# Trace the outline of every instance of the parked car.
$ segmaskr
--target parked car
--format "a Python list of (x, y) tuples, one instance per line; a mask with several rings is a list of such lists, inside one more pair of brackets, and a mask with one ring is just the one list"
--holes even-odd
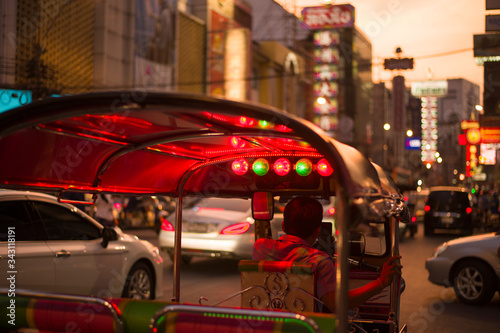
[(472, 209), (469, 193), (465, 188), (457, 187), (439, 186), (441, 187), (433, 187), (429, 189), (429, 194), (426, 200), (424, 219), (424, 235), (432, 235), (436, 229), (444, 229), (450, 231), (457, 231), (469, 235), (473, 233)]
[(125, 234), (118, 228), (104, 227), (82, 211), (69, 204), (58, 202), (56, 197), (44, 193), (0, 190), (0, 279), (5, 282), (11, 271), (15, 273), (15, 284), (17, 291), (22, 289), (36, 292), (55, 293), (103, 297), (124, 297), (138, 299), (153, 299), (162, 296), (162, 282), (163, 267), (158, 248), (149, 243), (134, 236)]
[[(254, 225), (250, 200), (235, 198), (207, 198), (197, 199), (183, 206), (183, 228), (181, 242), (182, 249), (181, 256), (184, 263), (189, 263), (193, 257), (198, 256), (221, 258), (228, 258), (251, 259), (254, 240), (255, 240)], [(174, 247), (174, 230), (175, 213), (164, 219), (159, 235), (159, 245), (162, 250), (166, 251), (170, 258), (173, 259)], [(273, 238), (277, 238), (281, 230), (282, 214), (279, 208), (275, 210), (274, 218), (271, 222), (271, 229)]]
[(444, 243), (437, 247), (432, 258), (427, 258), (426, 267), (429, 273), (429, 279), (432, 283), (448, 287), (454, 287), (455, 294), (462, 302), (470, 304), (483, 304), (489, 302), (500, 287), (500, 233), (491, 233), (459, 238)]

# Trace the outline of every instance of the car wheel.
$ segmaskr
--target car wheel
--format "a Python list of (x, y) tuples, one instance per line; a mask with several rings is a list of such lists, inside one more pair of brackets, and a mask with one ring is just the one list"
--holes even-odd
[(127, 277), (124, 289), (121, 297), (127, 298), (138, 299), (154, 299), (154, 289), (153, 276), (150, 268), (144, 263), (138, 261), (131, 269)]
[(479, 261), (469, 261), (471, 260), (460, 263), (454, 271), (454, 288), (456, 296), (464, 303), (478, 305), (488, 303), (492, 298), (496, 290), (495, 287), (495, 277), (488, 266), (484, 263)]

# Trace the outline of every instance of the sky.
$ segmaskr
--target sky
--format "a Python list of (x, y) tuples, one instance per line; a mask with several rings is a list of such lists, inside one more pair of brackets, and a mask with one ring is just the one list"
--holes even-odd
[[(483, 86), (483, 67), (476, 64), (473, 57), (473, 34), (485, 34), (485, 15), (500, 14), (499, 10), (490, 10), (486, 11), (485, 0), (351, 0), (334, 2), (334, 4), (352, 4), (355, 8), (355, 24), (371, 42), (373, 58), (372, 76), (375, 83), (382, 82), (390, 82), (394, 75), (405, 75), (407, 87), (414, 81), (460, 78), (466, 79), (480, 86), (482, 96)], [(398, 72), (383, 69), (383, 59), (396, 57), (395, 51), (398, 46), (403, 50), (402, 57), (414, 58), (414, 69)], [(309, 7), (320, 6), (324, 4), (321, 0), (276, 0), (285, 7), (295, 5), (297, 12), (303, 7)]]

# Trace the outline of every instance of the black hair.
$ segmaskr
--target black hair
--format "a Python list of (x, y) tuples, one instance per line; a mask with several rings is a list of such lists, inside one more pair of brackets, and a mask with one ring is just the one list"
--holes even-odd
[(284, 230), (287, 234), (296, 236), (304, 239), (310, 236), (321, 226), (323, 215), (323, 207), (316, 199), (309, 197), (296, 197), (287, 204), (284, 211)]

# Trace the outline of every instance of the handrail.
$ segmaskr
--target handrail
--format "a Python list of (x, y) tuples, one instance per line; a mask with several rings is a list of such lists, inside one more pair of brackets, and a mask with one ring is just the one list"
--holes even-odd
[[(120, 333), (124, 332), (123, 323), (121, 319), (121, 315), (118, 309), (114, 307), (111, 303), (104, 299), (95, 297), (79, 296), (75, 295), (57, 294), (52, 294), (37, 292), (33, 292), (26, 290), (16, 290), (15, 297), (21, 296), (22, 297), (27, 297), (43, 299), (47, 299), (70, 302), (85, 302), (100, 305), (108, 309), (112, 316), (115, 323), (116, 333)], [(9, 291), (7, 288), (0, 288), (0, 294), (4, 295), (8, 295)]]
[[(258, 286), (250, 286), (245, 289), (235, 293), (217, 302), (212, 304), (211, 306), (217, 306), (227, 301), (245, 293), (246, 292), (255, 289), (260, 289), (267, 293), (266, 289), (264, 287)], [(313, 295), (306, 291), (301, 288), (295, 287), (294, 288), (290, 288), (290, 291), (294, 290), (298, 290), (304, 293), (311, 298), (325, 306), (327, 306), (322, 301)], [(200, 305), (203, 305), (201, 301), (208, 301), (208, 299), (204, 297), (200, 297), (199, 302)]]
[(169, 313), (176, 312), (181, 312), (194, 314), (198, 314), (206, 312), (210, 312), (216, 314), (243, 316), (252, 316), (261, 317), (264, 315), (271, 318), (290, 319), (295, 319), (304, 322), (313, 332), (322, 333), (317, 323), (313, 320), (301, 314), (290, 312), (285, 312), (267, 311), (250, 309), (230, 308), (225, 308), (209, 306), (187, 305), (177, 305), (175, 304), (166, 306), (156, 312), (151, 320), (149, 328), (150, 333), (157, 333), (157, 324), (160, 318), (163, 317)]

